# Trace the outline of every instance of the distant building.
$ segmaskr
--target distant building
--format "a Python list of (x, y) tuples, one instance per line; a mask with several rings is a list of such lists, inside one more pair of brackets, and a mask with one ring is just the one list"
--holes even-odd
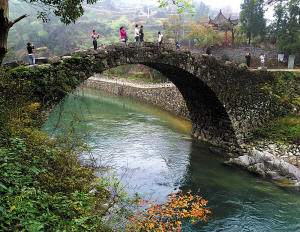
[[(238, 25), (238, 17), (232, 17), (226, 18), (222, 13), (220, 8), (220, 10), (219, 14), (214, 18), (216, 19), (211, 19), (209, 16), (209, 24), (210, 24), (217, 30), (219, 30), (219, 24), (221, 21), (225, 21), (231, 23), (229, 24), (234, 26)], [(227, 33), (228, 29), (225, 29), (225, 43), (229, 43), (227, 41)], [(232, 33), (232, 39), (230, 44), (232, 44), (234, 40), (234, 35), (233, 28), (231, 29)]]

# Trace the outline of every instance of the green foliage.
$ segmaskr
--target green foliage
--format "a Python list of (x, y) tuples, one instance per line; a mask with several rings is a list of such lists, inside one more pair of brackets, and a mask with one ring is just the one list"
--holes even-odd
[(165, 35), (167, 40), (169, 38), (174, 38), (175, 41), (179, 41), (179, 40), (182, 36), (181, 37), (183, 29), (185, 28), (184, 25), (183, 17), (180, 15), (172, 15), (167, 17), (167, 19), (163, 21), (163, 30), (165, 31), (166, 35)]
[(210, 10), (210, 6), (208, 5), (207, 5), (201, 1), (200, 3), (195, 3), (195, 13), (194, 20), (196, 21), (203, 17), (203, 18), (208, 19), (209, 17)]
[(274, 13), (273, 18), (274, 16), (274, 21), (268, 25), (267, 29), (267, 33), (269, 37), (268, 40), (270, 42), (273, 44), (277, 42), (278, 37), (278, 33), (279, 31), (282, 27), (282, 23), (284, 15), (285, 10), (286, 11), (284, 6), (283, 5), (281, 0), (277, 5), (274, 6)]
[(295, 111), (294, 116), (288, 116), (277, 118), (274, 119), (266, 123), (261, 127), (257, 128), (253, 136), (253, 139), (259, 140), (260, 139), (269, 139), (275, 141), (289, 142), (290, 143), (300, 144), (300, 116)]
[[(64, 2), (66, 1), (46, 0), (33, 0), (29, 2), (32, 3), (41, 3), (50, 6), (54, 9), (53, 13), (55, 14), (53, 15), (60, 17), (61, 22), (68, 24), (74, 23), (76, 22), (78, 18), (82, 16), (84, 12), (82, 5), (85, 1), (81, 0), (71, 1)], [(43, 11), (39, 12), (38, 10), (37, 14), (37, 18), (42, 18), (43, 22), (47, 22), (49, 20), (48, 15), (51, 13), (48, 11)], [(87, 0), (86, 3), (89, 4), (93, 4), (97, 2), (97, 0)]]
[[(128, 199), (123, 187), (112, 175), (105, 175), (105, 170), (97, 166), (93, 160), (84, 165), (79, 161), (78, 154), (83, 151), (88, 152), (89, 148), (82, 144), (80, 136), (75, 136), (75, 126), (81, 123), (81, 119), (75, 112), (70, 123), (69, 133), (61, 138), (54, 139), (39, 130), (44, 115), (42, 106), (47, 104), (47, 99), (55, 98), (56, 93), (69, 91), (75, 83), (71, 81), (72, 77), (70, 68), (72, 64), (78, 66), (91, 65), (90, 60), (76, 57), (67, 60), (65, 65), (51, 69), (41, 68), (35, 71), (21, 67), (0, 74), (0, 165), (0, 231), (110, 231), (103, 219), (109, 208), (113, 207), (115, 203), (130, 204), (138, 201), (134, 199)], [(102, 172), (102, 177), (96, 177), (95, 171)], [(55, 80), (51, 73), (55, 73), (61, 80)], [(52, 97), (47, 92), (54, 91)], [(51, 81), (56, 84), (51, 86)], [(108, 206), (103, 205), (109, 202)]]
[(225, 61), (229, 61), (230, 59), (228, 55), (227, 54), (223, 54), (221, 57), (222, 60)]
[[(266, 83), (264, 87), (262, 89), (266, 90), (266, 96), (270, 96), (272, 103), (271, 104), (277, 107), (276, 112), (278, 117), (279, 116), (286, 115), (290, 112), (291, 112), (293, 108), (300, 108), (300, 105), (296, 106), (293, 102), (294, 98), (299, 94), (296, 90), (295, 92), (294, 86), (299, 78), (299, 76), (294, 73), (288, 72), (278, 72), (276, 78), (272, 83)], [(288, 112), (287, 109), (291, 109)]]
[(11, 58), (14, 54), (15, 53), (11, 51), (15, 49), (13, 48), (9, 48), (7, 54), (6, 52), (5, 58)]
[(282, 27), (279, 31), (278, 45), (278, 49), (279, 53), (283, 53), (289, 55), (294, 54), (298, 54), (300, 51), (299, 25), (299, 17), (300, 13), (299, 0), (291, 0), (288, 5), (288, 9), (282, 21)]
[(251, 42), (251, 36), (255, 36), (260, 35), (263, 39), (265, 35), (266, 21), (264, 17), (263, 2), (262, 0), (255, 1), (251, 0), (244, 0), (244, 3), (241, 4), (241, 7), (242, 11), (241, 11), (239, 20), (241, 23), (241, 28), (242, 30), (246, 35), (249, 41), (249, 45)]
[(185, 11), (187, 11), (190, 16), (194, 15), (193, 8), (195, 8), (195, 6), (191, 4), (192, 0), (173, 0), (175, 1), (167, 0), (158, 0), (159, 5), (160, 9), (162, 7), (167, 7), (169, 5), (173, 4), (177, 9), (177, 13), (179, 14)]

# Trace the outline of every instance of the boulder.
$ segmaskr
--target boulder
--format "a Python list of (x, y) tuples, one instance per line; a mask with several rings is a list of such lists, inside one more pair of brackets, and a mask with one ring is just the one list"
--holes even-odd
[(37, 64), (33, 65), (29, 65), (25, 67), (31, 69), (34, 70), (35, 70), (40, 66)]
[(48, 59), (48, 63), (52, 65), (54, 65), (58, 64), (62, 62), (60, 57), (54, 56), (49, 58)]
[(247, 68), (249, 67), (245, 64), (243, 63), (239, 65), (238, 68), (238, 69), (243, 70), (249, 69)]
[(46, 57), (38, 57), (40, 58), (35, 58), (35, 64), (39, 64), (37, 65), (43, 64), (47, 64), (48, 62), (48, 58)]
[(248, 171), (256, 173), (260, 175), (269, 177), (274, 179), (275, 178), (283, 177), (291, 180), (300, 181), (300, 170), (293, 165), (288, 163), (283, 160), (277, 159), (275, 156), (268, 152), (264, 151), (263, 152), (253, 149), (246, 155), (235, 158), (230, 158), (228, 163), (243, 167), (243, 168), (248, 170)]
[(72, 56), (62, 56), (62, 60), (66, 60), (67, 59), (72, 58)]
[(258, 67), (258, 70), (267, 70), (267, 67)]

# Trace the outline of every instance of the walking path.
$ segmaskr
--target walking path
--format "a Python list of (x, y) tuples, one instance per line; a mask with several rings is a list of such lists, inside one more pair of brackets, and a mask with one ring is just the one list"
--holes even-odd
[(96, 74), (88, 79), (98, 81), (104, 82), (113, 83), (121, 85), (124, 85), (132, 87), (141, 88), (172, 88), (176, 86), (172, 83), (154, 83), (142, 81), (133, 80), (133, 79), (124, 78), (120, 78), (104, 76), (99, 74)]

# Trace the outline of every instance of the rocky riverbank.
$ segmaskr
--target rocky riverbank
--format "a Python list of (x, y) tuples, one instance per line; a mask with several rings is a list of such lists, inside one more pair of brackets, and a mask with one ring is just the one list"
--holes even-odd
[[(274, 180), (291, 180), (289, 181), (284, 181), (285, 185), (300, 190), (300, 171), (298, 168), (300, 165), (300, 146), (292, 144), (269, 141), (256, 141), (241, 145), (241, 149), (245, 155), (230, 159), (227, 164), (241, 167), (250, 172), (258, 174), (264, 177), (273, 179)], [(112, 94), (118, 95), (122, 95), (142, 100), (158, 106), (163, 109), (180, 116), (187, 118), (189, 118), (188, 111), (183, 98), (178, 89), (171, 83), (153, 83), (124, 78), (109, 77), (98, 74), (85, 81), (82, 85), (82, 87), (86, 87), (100, 89)]]
[(269, 141), (265, 140), (266, 141), (258, 141), (252, 142), (245, 144), (245, 148), (247, 152), (243, 155), (235, 158), (231, 158), (226, 164), (239, 166), (248, 171), (259, 175), (276, 181), (275, 183), (279, 185), (284, 187), (288, 187), (294, 189), (298, 191), (300, 190), (300, 146), (295, 144), (290, 144), (286, 143)]

